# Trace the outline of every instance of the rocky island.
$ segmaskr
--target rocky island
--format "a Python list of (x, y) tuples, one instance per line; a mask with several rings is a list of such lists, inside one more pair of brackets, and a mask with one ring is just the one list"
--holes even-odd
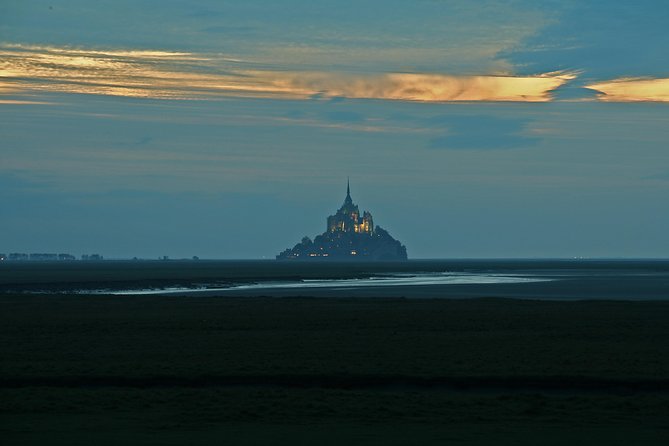
[(357, 205), (353, 203), (350, 194), (350, 184), (348, 184), (346, 197), (344, 203), (336, 213), (327, 218), (327, 231), (315, 237), (313, 241), (308, 237), (304, 237), (301, 242), (277, 255), (276, 259), (311, 260), (340, 260), (385, 261), (396, 261), (407, 260), (406, 247), (379, 226), (374, 226), (372, 215), (367, 211), (361, 214)]

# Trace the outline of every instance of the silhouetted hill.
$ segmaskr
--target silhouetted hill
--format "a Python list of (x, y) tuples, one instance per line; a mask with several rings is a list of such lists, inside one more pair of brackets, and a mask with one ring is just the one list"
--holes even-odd
[(390, 236), (388, 232), (377, 226), (372, 233), (361, 233), (339, 231), (335, 232), (326, 232), (315, 237), (313, 241), (308, 237), (304, 237), (301, 242), (297, 244), (291, 249), (287, 249), (278, 255), (276, 259), (304, 259), (361, 260), (407, 260), (406, 247), (397, 240)]

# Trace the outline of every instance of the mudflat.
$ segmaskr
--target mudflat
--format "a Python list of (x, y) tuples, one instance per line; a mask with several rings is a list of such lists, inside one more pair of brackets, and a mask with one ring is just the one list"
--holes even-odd
[(148, 444), (546, 444), (666, 444), (669, 439), (669, 301), (546, 301), (502, 299), (305, 298), (46, 295), (4, 295), (0, 295), (0, 434), (5, 444), (117, 444), (121, 442)]

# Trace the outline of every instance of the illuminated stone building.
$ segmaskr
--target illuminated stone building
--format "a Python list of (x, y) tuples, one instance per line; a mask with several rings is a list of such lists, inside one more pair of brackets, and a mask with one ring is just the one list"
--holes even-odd
[(344, 203), (335, 215), (329, 216), (327, 220), (327, 232), (334, 232), (339, 231), (346, 232), (373, 234), (374, 228), (372, 214), (366, 211), (361, 216), (357, 205), (353, 204), (350, 194), (350, 184), (347, 184), (347, 194)]
[(401, 243), (390, 236), (388, 232), (378, 226), (374, 226), (372, 215), (366, 211), (361, 215), (358, 206), (353, 203), (350, 194), (350, 185), (347, 185), (347, 193), (343, 204), (337, 212), (327, 218), (327, 227), (326, 232), (315, 237), (313, 241), (308, 237), (304, 237), (301, 242), (277, 255), (277, 259), (310, 260), (337, 260), (390, 261), (407, 260), (406, 249)]

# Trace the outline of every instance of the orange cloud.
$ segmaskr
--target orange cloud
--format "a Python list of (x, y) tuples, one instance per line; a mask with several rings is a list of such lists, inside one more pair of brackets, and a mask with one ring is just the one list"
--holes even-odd
[(665, 102), (669, 102), (669, 78), (657, 78), (653, 79), (643, 78), (624, 78), (615, 80), (590, 84), (585, 87), (599, 92), (598, 99), (602, 101), (613, 102), (638, 102), (642, 101)]
[(0, 46), (0, 95), (7, 92), (1, 86), (15, 90), (92, 94), (161, 99), (209, 99), (228, 96), (265, 97), (293, 99), (303, 99), (315, 96), (430, 102), (489, 101), (547, 102), (552, 99), (551, 92), (575, 77), (567, 73), (550, 73), (534, 76), (455, 76), (436, 74), (401, 73), (356, 75), (339, 73), (286, 71), (250, 69), (242, 61), (223, 57), (209, 57), (183, 52), (110, 50), (106, 51), (15, 45)]
[(39, 101), (23, 100), (15, 99), (4, 99), (0, 98), (0, 104), (23, 105), (52, 105), (52, 103), (51, 102)]
[(326, 96), (356, 98), (435, 102), (470, 101), (501, 101), (544, 102), (552, 99), (550, 92), (574, 77), (568, 73), (553, 73), (537, 76), (454, 76), (434, 74), (397, 73), (374, 75), (354, 75), (323, 73), (280, 73), (257, 73), (258, 77), (266, 78), (268, 82), (287, 90), (307, 95), (322, 94)]

